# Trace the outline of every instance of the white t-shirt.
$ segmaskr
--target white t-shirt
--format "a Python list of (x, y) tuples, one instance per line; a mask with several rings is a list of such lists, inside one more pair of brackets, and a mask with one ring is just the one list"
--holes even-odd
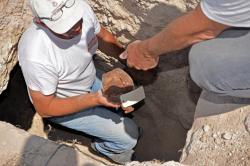
[(59, 38), (52, 33), (47, 29), (33, 23), (31, 25), (21, 37), (18, 47), (18, 58), (27, 86), (31, 89), (40, 92), (45, 95), (49, 95), (54, 94), (59, 97), (65, 98), (82, 94), (89, 92), (94, 81), (96, 72), (92, 57), (98, 46), (96, 34), (100, 32), (100, 25), (90, 6), (85, 2), (83, 6), (84, 10), (82, 30), (82, 34), (68, 40)]
[(227, 25), (235, 27), (250, 27), (250, 0), (201, 0), (201, 6), (202, 10), (207, 17), (217, 22)]

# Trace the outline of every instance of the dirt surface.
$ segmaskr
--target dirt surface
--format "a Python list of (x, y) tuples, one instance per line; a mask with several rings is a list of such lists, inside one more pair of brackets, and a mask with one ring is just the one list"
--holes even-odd
[(197, 106), (194, 123), (191, 129), (188, 133), (188, 136), (184, 150), (182, 155), (181, 162), (190, 165), (210, 165), (219, 166), (223, 165), (232, 166), (246, 166), (250, 165), (250, 133), (248, 129), (250, 125), (249, 121), (250, 117), (250, 99), (242, 99), (230, 97), (217, 96), (211, 93), (203, 92)]

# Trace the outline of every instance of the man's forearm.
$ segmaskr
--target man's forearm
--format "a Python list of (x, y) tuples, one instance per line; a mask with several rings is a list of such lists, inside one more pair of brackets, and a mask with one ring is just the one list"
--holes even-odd
[(95, 93), (88, 93), (90, 94), (86, 94), (78, 96), (65, 98), (61, 98), (55, 97), (48, 106), (48, 111), (46, 111), (47, 116), (58, 116), (67, 115), (73, 113), (78, 112), (81, 110), (87, 109), (98, 105), (97, 94)]
[(98, 36), (98, 48), (103, 52), (109, 56), (111, 56), (118, 59), (120, 54), (125, 50), (122, 46), (111, 33), (104, 28), (102, 26), (100, 33), (96, 36)]
[(157, 56), (166, 53), (184, 48), (189, 46), (200, 41), (211, 39), (217, 36), (220, 32), (229, 27), (224, 25), (217, 23), (207, 18), (204, 14), (199, 5), (196, 9), (178, 18), (172, 22), (164, 29), (160, 32), (154, 36), (142, 42), (143, 47), (149, 52), (149, 54)]
[(77, 96), (64, 98), (55, 97), (54, 95), (47, 96), (37, 91), (34, 91), (29, 89), (33, 102), (34, 106), (36, 110), (40, 115), (44, 117), (59, 116), (67, 115), (73, 113), (77, 112), (81, 110), (96, 106), (100, 104), (99, 101), (99, 95), (97, 91), (97, 93), (93, 93), (85, 94)]

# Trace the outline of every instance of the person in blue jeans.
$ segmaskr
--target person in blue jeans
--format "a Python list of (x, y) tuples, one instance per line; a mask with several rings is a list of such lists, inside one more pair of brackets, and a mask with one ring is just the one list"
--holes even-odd
[(129, 44), (127, 48), (120, 56), (121, 58), (126, 59), (128, 66), (133, 67), (139, 70), (148, 70), (157, 66), (158, 64), (160, 55), (185, 48), (185, 47), (192, 46), (189, 55), (190, 75), (194, 82), (204, 90), (214, 93), (217, 95), (225, 95), (246, 98), (250, 98), (250, 12), (250, 0), (201, 0), (197, 7), (193, 10), (179, 17), (168, 24), (162, 31), (147, 39), (135, 41)]
[(42, 117), (69, 128), (80, 131), (95, 137), (91, 147), (101, 154), (120, 164), (131, 161), (134, 153), (133, 149), (137, 143), (138, 137), (138, 128), (134, 121), (111, 110), (121, 106), (110, 102), (101, 94), (101, 82), (96, 76), (96, 69), (93, 62), (93, 56), (98, 48), (102, 51), (109, 51), (113, 55), (124, 50), (111, 33), (101, 27), (94, 13), (89, 5), (83, 0), (29, 0), (29, 4), (34, 15), (35, 16), (31, 24), (21, 37), (18, 47), (18, 58), (25, 80), (30, 98), (36, 110)]
[[(132, 149), (136, 144), (138, 136), (138, 132), (136, 124), (129, 118), (125, 117), (122, 117), (119, 113), (115, 113), (106, 108), (101, 106), (96, 106), (98, 107), (93, 107), (73, 114), (61, 117), (57, 117), (49, 118), (48, 120), (66, 127), (80, 131), (96, 137), (96, 138), (92, 144), (92, 148), (102, 154), (104, 154), (116, 162), (124, 164), (132, 159), (134, 151)], [(97, 76), (91, 89), (91, 92), (94, 93), (100, 91), (102, 88), (102, 84), (99, 78)]]

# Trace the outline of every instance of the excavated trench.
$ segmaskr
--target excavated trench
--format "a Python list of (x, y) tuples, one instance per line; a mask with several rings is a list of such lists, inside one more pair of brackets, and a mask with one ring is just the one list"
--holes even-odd
[[(143, 128), (143, 134), (136, 148), (136, 156), (139, 161), (149, 161), (155, 159), (163, 161), (173, 160), (178, 161), (186, 139), (186, 135), (192, 124), (195, 105), (193, 101), (197, 99), (197, 93), (191, 93), (188, 91), (186, 77), (188, 72), (187, 61), (185, 57), (187, 51), (183, 51), (176, 54), (170, 55), (163, 59), (161, 63), (165, 63), (163, 67), (160, 63), (157, 77), (151, 77), (155, 80), (150, 84), (144, 86), (146, 94), (146, 99), (143, 103), (138, 105), (135, 112), (131, 116), (139, 126)], [(20, 67), (16, 65), (11, 74), (11, 78), (9, 82), (8, 87), (0, 96), (0, 120), (8, 122), (27, 131), (31, 126), (35, 112), (33, 107), (29, 100), (26, 90), (25, 81), (24, 81)], [(82, 140), (86, 139), (89, 140), (89, 137), (73, 131), (45, 122), (44, 132), (48, 134), (48, 138), (55, 141), (60, 140), (72, 141), (76, 138)], [(55, 132), (55, 130), (46, 130), (51, 126), (61, 132)], [(89, 141), (86, 142), (82, 144), (88, 145)]]
[[(147, 161), (155, 159), (164, 161), (173, 160), (178, 161), (185, 143), (187, 131), (191, 128), (193, 121), (196, 103), (200, 94), (200, 90), (188, 78), (188, 73), (187, 50), (183, 50), (178, 52), (161, 57), (157, 73), (149, 74), (137, 73), (135, 77), (137, 83), (142, 83), (149, 82), (144, 86), (146, 95), (145, 101), (137, 106), (136, 111), (131, 114), (131, 116), (139, 126), (143, 128), (143, 134), (135, 148), (136, 156), (139, 161)], [(141, 1), (125, 0), (89, 0), (89, 1), (101, 24), (107, 28), (125, 45), (132, 41), (139, 39), (144, 39), (154, 35), (161, 30), (174, 19), (191, 10), (197, 6), (199, 0), (190, 0), (186, 1), (180, 0), (171, 1), (153, 0)], [(192, 151), (186, 163), (201, 165), (210, 165), (214, 165), (215, 160), (218, 165), (250, 165), (239, 163), (249, 159), (248, 140), (249, 127), (249, 115), (247, 110), (243, 111), (241, 110), (224, 115), (212, 117), (201, 123), (204, 119), (194, 123), (193, 130), (196, 135), (191, 142), (187, 141), (187, 143)], [(7, 89), (0, 96), (0, 121), (5, 121), (10, 123), (29, 132), (34, 126), (34, 122), (38, 133), (30, 132), (39, 135), (38, 131), (46, 134), (49, 139), (54, 141), (73, 142), (77, 141), (85, 146), (89, 146), (90, 142), (90, 138), (82, 133), (78, 133), (44, 121), (44, 125), (37, 121), (34, 109), (28, 97), (24, 80), (20, 69), (17, 64), (11, 74)], [(9, 1), (5, 0), (0, 2), (1, 13), (1, 22), (2, 44), (0, 47), (2, 51), (1, 60), (1, 82), (0, 90), (5, 87), (5, 83), (8, 74), (16, 60), (15, 47), (21, 34), (27, 27), (32, 18), (31, 14), (26, 5), (26, 1), (22, 0)], [(212, 138), (213, 133), (217, 134), (221, 132), (233, 131), (239, 139), (233, 140), (223, 140), (223, 137)], [(223, 105), (206, 102), (203, 112), (209, 112), (211, 105), (218, 110), (228, 108)], [(33, 147), (32, 136), (25, 143), (26, 148), (22, 149), (21, 153), (28, 149), (40, 149), (40, 145), (35, 144), (36, 148)], [(14, 141), (11, 145), (15, 148), (19, 142), (23, 143), (18, 139), (20, 132), (17, 132), (17, 138), (13, 137)], [(199, 134), (200, 129), (204, 127), (209, 127), (209, 121), (211, 129), (205, 134)], [(39, 163), (36, 159), (37, 156), (27, 156)], [(7, 127), (6, 133), (11, 134), (12, 132)], [(207, 141), (200, 146), (200, 140)], [(1, 165), (6, 156), (2, 155)], [(19, 154), (21, 159), (25, 159), (23, 154)], [(8, 153), (5, 148), (2, 152)], [(0, 144), (5, 145), (4, 140)], [(191, 145), (198, 148), (191, 148)], [(13, 156), (8, 157), (14, 160)], [(6, 138), (4, 133), (2, 138)]]
[[(149, 80), (150, 83), (144, 86), (146, 94), (146, 98), (144, 102), (137, 106), (136, 111), (132, 113), (133, 118), (139, 126), (143, 128), (143, 134), (136, 148), (136, 155), (139, 161), (146, 161), (156, 159), (165, 161), (170, 160), (179, 160), (182, 149), (185, 143), (187, 131), (191, 128), (195, 107), (199, 91), (193, 91), (196, 93), (190, 93), (187, 87), (188, 64), (187, 61), (187, 51), (184, 50), (179, 52), (168, 55), (161, 58), (157, 74), (150, 75), (138, 73), (136, 77), (138, 82), (144, 83)], [(158, 32), (173, 19), (196, 6), (197, 1), (193, 0), (185, 2), (179, 1), (172, 2), (155, 0), (143, 1), (115, 1), (107, 0), (103, 1), (89, 0), (101, 24), (110, 29), (124, 44), (137, 39), (143, 39), (149, 37)], [(12, 71), (7, 89), (0, 96), (0, 120), (5, 121), (28, 131), (31, 127), (35, 112), (29, 100), (26, 90), (26, 86), (18, 64)], [(31, 20), (31, 16), (23, 0), (11, 3), (3, 1), (2, 6), (4, 14), (11, 17), (12, 22), (9, 21), (10, 17), (2, 17), (8, 21), (3, 20), (3, 22), (11, 23), (2, 30), (3, 34), (14, 35), (19, 38), (21, 34), (21, 30), (26, 29), (27, 23)], [(70, 130), (53, 125), (52, 127), (59, 129), (55, 131), (64, 131), (59, 134), (53, 130), (47, 130), (48, 125), (45, 121), (45, 132), (50, 140), (72, 140), (76, 138), (87, 138), (80, 133), (76, 133)], [(4, 40), (2, 42), (6, 46), (14, 44)], [(12, 13), (22, 13), (17, 16), (13, 17)], [(8, 27), (17, 27), (14, 29)], [(6, 36), (6, 39), (12, 37)], [(18, 22), (20, 26), (16, 26)]]

